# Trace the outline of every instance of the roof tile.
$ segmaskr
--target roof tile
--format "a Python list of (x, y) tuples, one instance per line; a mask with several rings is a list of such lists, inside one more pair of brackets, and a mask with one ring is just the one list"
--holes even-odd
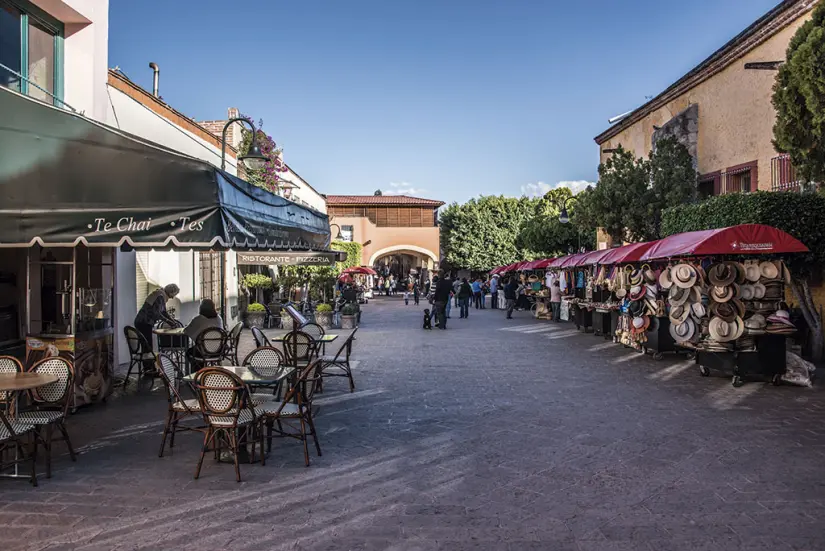
[(350, 205), (354, 206), (363, 205), (400, 205), (441, 207), (445, 202), (435, 200), (412, 197), (404, 195), (327, 195), (326, 200), (328, 205)]

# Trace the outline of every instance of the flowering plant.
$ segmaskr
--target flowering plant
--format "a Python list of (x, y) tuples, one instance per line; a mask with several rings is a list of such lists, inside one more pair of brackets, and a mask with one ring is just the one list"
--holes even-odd
[[(257, 143), (262, 153), (267, 159), (262, 169), (253, 170), (242, 166), (243, 172), (248, 182), (273, 193), (278, 193), (280, 179), (279, 174), (288, 171), (282, 159), (282, 148), (278, 147), (275, 141), (261, 129), (263, 121), (259, 119), (257, 133)], [(239, 156), (245, 155), (249, 151), (252, 141), (252, 132), (244, 127), (242, 131), (242, 140), (239, 146)], [(244, 118), (251, 120), (248, 116)]]

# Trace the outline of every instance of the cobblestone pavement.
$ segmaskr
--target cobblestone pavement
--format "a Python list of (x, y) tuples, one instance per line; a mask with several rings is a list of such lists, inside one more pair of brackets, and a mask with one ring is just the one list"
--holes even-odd
[(822, 391), (755, 383), (734, 390), (727, 379), (700, 377), (694, 366), (677, 357), (658, 362), (564, 325), (533, 321), (523, 312), (508, 322), (501, 311), (471, 311), (469, 320), (451, 319), (448, 331), (422, 331), (421, 310), (396, 299), (379, 299), (366, 306), (356, 346), (356, 393), (344, 392), (344, 380), (328, 383), (317, 421), (324, 455), (305, 468), (299, 443), (278, 441), (266, 465), (242, 465), (243, 483), (234, 482), (232, 466), (206, 461), (200, 480), (192, 480), (200, 439), (196, 434), (179, 434), (173, 454), (157, 458), (165, 401), (159, 390), (145, 386), (73, 415), (68, 428), (82, 454), (74, 465), (64, 454), (57, 458), (53, 478), (32, 489), (25, 481), (0, 480), (0, 549), (59, 549), (406, 550), (724, 550), (825, 549), (825, 433)]

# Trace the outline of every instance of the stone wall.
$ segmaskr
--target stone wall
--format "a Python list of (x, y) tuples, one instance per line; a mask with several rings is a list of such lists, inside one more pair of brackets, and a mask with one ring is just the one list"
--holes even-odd
[(698, 168), (698, 144), (699, 122), (699, 105), (694, 103), (671, 119), (662, 126), (654, 130), (651, 140), (652, 149), (655, 150), (655, 146), (658, 140), (667, 137), (675, 137), (679, 143), (683, 144), (688, 150), (693, 160), (694, 169)]

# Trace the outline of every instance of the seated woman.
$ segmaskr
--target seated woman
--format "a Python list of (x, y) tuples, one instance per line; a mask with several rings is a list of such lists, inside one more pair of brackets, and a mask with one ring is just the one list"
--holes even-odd
[[(199, 308), (199, 315), (192, 319), (188, 325), (184, 328), (184, 333), (194, 342), (197, 337), (205, 330), (214, 327), (224, 329), (222, 319), (217, 313), (214, 302), (210, 299), (203, 299)], [(194, 344), (188, 350), (189, 358), (193, 365), (200, 366)]]

